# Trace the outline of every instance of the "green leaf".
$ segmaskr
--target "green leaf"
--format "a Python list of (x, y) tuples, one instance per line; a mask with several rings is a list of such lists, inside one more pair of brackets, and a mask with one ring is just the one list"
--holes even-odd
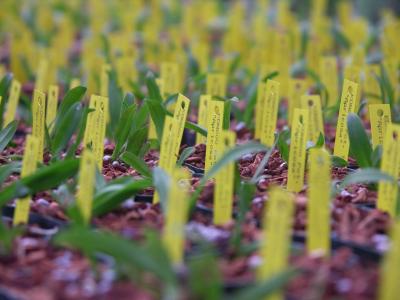
[(66, 158), (71, 158), (75, 157), (75, 153), (79, 146), (84, 136), (84, 134), (86, 127), (88, 114), (94, 111), (94, 109), (91, 109), (87, 107), (85, 107), (82, 114), (79, 125), (78, 126), (79, 130), (76, 138), (75, 141), (69, 148), (66, 155)]
[(359, 169), (347, 175), (343, 180), (339, 187), (340, 189), (344, 189), (347, 186), (352, 184), (369, 183), (377, 183), (381, 181), (386, 181), (395, 182), (394, 178), (386, 173), (383, 172), (377, 169), (371, 168), (366, 168), (364, 169)]
[(350, 113), (347, 118), (347, 125), (350, 143), (350, 152), (354, 157), (361, 168), (372, 167), (371, 155), (372, 157), (372, 148), (368, 137), (361, 120), (356, 114)]
[(148, 91), (148, 98), (146, 99), (146, 103), (150, 113), (152, 119), (155, 125), (158, 139), (161, 140), (164, 122), (166, 112), (163, 104), (163, 100), (161, 96), (160, 91), (153, 75), (150, 73), (146, 78), (146, 84)]
[(166, 211), (166, 207), (168, 199), (169, 190), (170, 184), (170, 177), (167, 172), (166, 172), (161, 168), (156, 166), (153, 170), (153, 181), (154, 187), (158, 194), (159, 198), (160, 204), (163, 210)]
[[(115, 135), (115, 140), (116, 142), (112, 157), (113, 160), (117, 159), (121, 152), (122, 148), (127, 141), (130, 132), (132, 128), (133, 119), (136, 111), (136, 105), (131, 105), (121, 112), (121, 115), (118, 122)], [(126, 98), (127, 97), (134, 96), (131, 94), (127, 94)]]
[(16, 162), (11, 162), (11, 163), (0, 166), (0, 187), (2, 183), (3, 184), (6, 179), (13, 173), (19, 173), (21, 168), (22, 163), (18, 161)]
[(134, 270), (138, 268), (143, 271), (149, 272), (160, 278), (163, 281), (170, 283), (175, 280), (175, 276), (171, 267), (167, 268), (160, 268), (158, 261), (151, 257), (148, 252), (144, 250), (141, 246), (132, 241), (128, 241), (117, 235), (110, 233), (99, 231), (94, 231), (90, 229), (81, 227), (73, 227), (61, 232), (55, 237), (54, 242), (56, 245), (63, 246), (68, 246), (79, 250), (92, 257), (97, 253), (102, 253), (110, 256), (114, 258), (116, 262), (122, 269), (127, 268)]
[(80, 86), (78, 86), (68, 91), (64, 98), (61, 102), (60, 106), (58, 110), (57, 115), (55, 122), (55, 125), (53, 129), (54, 131), (57, 126), (60, 126), (56, 124), (58, 124), (61, 120), (59, 119), (63, 118), (73, 104), (79, 102), (83, 97), (86, 92), (86, 87)]
[(126, 147), (126, 151), (132, 153), (136, 155), (139, 155), (141, 149), (143, 145), (144, 145), (147, 138), (147, 127), (144, 127), (139, 129), (132, 132), (128, 140), (127, 146)]
[(132, 153), (128, 152), (124, 152), (121, 156), (121, 159), (126, 163), (132, 167), (145, 177), (149, 177), (149, 179), (152, 175), (150, 170), (146, 163), (136, 155)]
[(12, 139), (17, 129), (18, 123), (15, 119), (14, 121), (10, 122), (5, 128), (0, 131), (0, 152), (2, 152), (6, 147)]
[(195, 151), (195, 147), (186, 147), (182, 152), (177, 163), (178, 166), (182, 166), (186, 159), (190, 157)]
[(290, 138), (290, 131), (287, 129), (282, 131), (278, 134), (277, 141), (277, 147), (283, 160), (286, 162), (290, 161), (289, 160), (289, 149), (288, 142)]
[(5, 188), (0, 193), (0, 207), (4, 206), (9, 201), (15, 198), (21, 198), (42, 191), (54, 188), (66, 180), (76, 175), (79, 168), (79, 159), (69, 159), (67, 160), (59, 161), (47, 166), (42, 167), (32, 174), (29, 175), (14, 182)]
[(272, 294), (277, 291), (281, 289), (292, 279), (300, 273), (296, 270), (288, 269), (271, 277), (271, 278), (263, 282), (256, 284), (255, 286), (249, 287), (232, 295), (228, 296), (230, 300), (256, 300), (269, 298), (267, 296)]
[(252, 128), (253, 126), (252, 125), (254, 120), (253, 115), (254, 109), (256, 105), (257, 97), (257, 90), (259, 78), (258, 74), (254, 75), (247, 88), (246, 92), (245, 99), (247, 99), (247, 104), (243, 114), (244, 116), (244, 121), (246, 125), (247, 128)]
[(108, 124), (107, 132), (109, 137), (115, 136), (119, 119), (121, 112), (122, 103), (124, 98), (123, 93), (121, 89), (118, 84), (117, 75), (114, 69), (108, 72), (109, 76), (108, 96), (109, 106), (109, 111), (110, 121)]
[(72, 105), (67, 111), (66, 114), (60, 117), (58, 125), (53, 132), (53, 138), (51, 143), (53, 156), (57, 156), (64, 150), (79, 127), (80, 122), (83, 115), (83, 110), (82, 103), (78, 102)]
[(332, 154), (331, 158), (332, 166), (335, 167), (346, 167), (348, 164), (348, 162), (342, 158), (337, 156), (333, 156)]
[(7, 94), (12, 82), (13, 76), (11, 73), (7, 73), (2, 79), (0, 83), (0, 96), (2, 99), (2, 101), (0, 101), (0, 128), (4, 127), (3, 126), (3, 118), (5, 110)]
[(371, 158), (373, 167), (379, 169), (380, 167), (381, 160), (382, 156), (382, 145), (379, 145), (373, 150)]
[(99, 193), (95, 195), (93, 202), (93, 211), (92, 209), (93, 216), (100, 216), (105, 214), (111, 211), (127, 199), (135, 195), (146, 188), (150, 187), (152, 183), (151, 179), (145, 179), (129, 182), (120, 187), (113, 192), (104, 189)]
[(230, 122), (231, 108), (232, 104), (231, 101), (227, 100), (224, 103), (224, 107), (223, 124), (223, 129), (225, 130), (229, 130), (230, 128)]
[(262, 160), (258, 166), (251, 180), (251, 182), (255, 184), (256, 183), (258, 182), (264, 171), (267, 164), (272, 153), (275, 148), (276, 142), (275, 142), (273, 146), (266, 152)]
[(0, 219), (0, 256), (6, 256), (11, 253), (13, 244), (13, 242), (17, 236), (19, 236), (22, 232), (22, 228), (20, 227), (16, 227), (8, 228)]
[(195, 131), (195, 132), (200, 134), (204, 136), (207, 136), (207, 130), (201, 126), (195, 123), (188, 121), (186, 121), (185, 124), (185, 128)]

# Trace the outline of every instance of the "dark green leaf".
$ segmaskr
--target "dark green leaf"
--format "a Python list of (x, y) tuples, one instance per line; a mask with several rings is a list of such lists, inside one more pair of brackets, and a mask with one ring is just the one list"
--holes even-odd
[(6, 179), (13, 173), (19, 173), (21, 168), (21, 162), (17, 161), (19, 162), (11, 162), (11, 163), (0, 166), (0, 187), (2, 183), (3, 184)]
[(126, 151), (127, 151), (139, 156), (139, 153), (142, 147), (145, 143), (147, 136), (147, 127), (144, 127), (139, 129), (132, 132), (128, 140)]
[(12, 82), (13, 76), (11, 73), (7, 73), (2, 79), (0, 83), (0, 96), (2, 99), (2, 101), (0, 101), (0, 128), (4, 127), (3, 126), (3, 118), (5, 110), (7, 95), (7, 94)]
[(331, 160), (333, 168), (334, 167), (346, 167), (348, 163), (347, 161), (340, 157), (336, 156), (331, 156)]
[(361, 168), (372, 167), (371, 155), (372, 157), (372, 148), (368, 137), (361, 120), (356, 114), (350, 113), (347, 118), (347, 125), (350, 143), (350, 152), (354, 157)]
[(182, 166), (186, 159), (190, 157), (190, 155), (194, 153), (195, 149), (195, 147), (186, 147), (182, 152), (177, 163), (178, 166)]
[[(55, 124), (59, 123), (58, 119), (63, 117), (74, 103), (76, 103), (80, 101), (86, 92), (86, 87), (80, 86), (78, 86), (68, 91), (64, 98), (61, 102), (60, 106), (58, 110), (57, 117), (55, 121)], [(57, 126), (56, 124), (55, 127)]]
[(78, 172), (79, 166), (79, 159), (69, 159), (67, 160), (59, 161), (47, 166), (42, 167), (32, 174), (20, 179), (3, 189), (0, 193), (0, 207), (4, 206), (9, 201), (15, 198), (19, 198), (56, 187), (69, 178), (73, 177)]
[(351, 184), (370, 183), (377, 183), (381, 181), (389, 181), (394, 182), (394, 178), (391, 176), (377, 169), (371, 168), (367, 168), (363, 169), (359, 169), (349, 174), (345, 177), (340, 185), (340, 189), (344, 189), (347, 186)]
[(15, 119), (14, 121), (10, 122), (5, 128), (0, 131), (0, 152), (2, 152), (6, 147), (12, 139), (17, 129), (18, 123)]
[(144, 161), (134, 154), (129, 152), (125, 152), (121, 155), (121, 159), (126, 163), (132, 167), (145, 177), (149, 177), (149, 179), (152, 175), (150, 170)]
[(200, 134), (204, 136), (207, 136), (207, 130), (205, 129), (201, 126), (195, 123), (188, 121), (186, 121), (185, 124), (185, 128), (195, 131), (195, 132)]

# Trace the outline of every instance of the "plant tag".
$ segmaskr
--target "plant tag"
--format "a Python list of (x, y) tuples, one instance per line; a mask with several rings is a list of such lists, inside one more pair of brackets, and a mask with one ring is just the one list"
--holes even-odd
[(226, 95), (226, 93), (227, 79), (225, 75), (221, 73), (211, 73), (207, 75), (206, 84), (206, 94), (213, 96), (216, 96), (224, 98)]
[(308, 129), (307, 140), (311, 141), (315, 143), (317, 142), (321, 132), (324, 135), (323, 115), (322, 114), (321, 99), (319, 95), (305, 95), (301, 97), (301, 108), (307, 109), (309, 114), (308, 121), (309, 124)]
[(105, 135), (106, 131), (106, 121), (108, 113), (108, 98), (96, 95), (91, 95), (89, 107), (95, 111), (89, 113), (87, 121), (87, 125), (85, 131), (84, 142), (84, 146), (92, 150), (94, 156), (96, 160), (97, 166), (100, 172), (101, 172), (103, 164), (104, 142)]
[(291, 134), (291, 141), (289, 155), (288, 173), (287, 190), (294, 192), (300, 192), (304, 185), (304, 176), (306, 156), (307, 128), (308, 130), (308, 111), (305, 109), (295, 109), (294, 114), (292, 125)]
[(373, 148), (377, 147), (379, 145), (383, 145), (386, 130), (389, 124), (391, 124), (391, 110), (389, 104), (372, 104), (368, 106), (370, 118), (371, 128), (371, 132)]
[[(37, 167), (39, 148), (39, 139), (36, 137), (31, 135), (27, 135), (24, 154), (22, 164), (21, 174), (21, 178), (31, 174), (35, 171)], [(27, 196), (16, 201), (16, 204), (13, 221), (13, 225), (24, 224), (28, 223), (31, 196)]]
[(35, 89), (34, 91), (32, 107), (32, 135), (38, 138), (39, 143), (38, 158), (39, 162), (42, 162), (43, 158), (44, 147), (45, 129), (45, 117), (46, 99), (46, 95), (40, 91)]
[[(270, 190), (270, 196), (264, 213), (263, 222), (263, 229), (260, 253), (262, 259), (262, 263), (258, 268), (257, 277), (259, 281), (264, 281), (273, 276), (283, 271), (287, 268), (289, 255), (290, 251), (291, 237), (294, 209), (294, 198), (292, 194), (279, 188), (276, 187)], [(283, 299), (281, 293), (279, 291), (271, 295), (273, 299)]]
[(173, 134), (174, 149), (173, 154), (175, 158), (175, 159), (174, 166), (179, 156), (179, 152), (182, 139), (186, 121), (190, 105), (190, 100), (186, 97), (181, 94), (179, 94), (177, 99), (173, 117), (176, 120), (175, 125), (173, 128), (174, 131)]
[(190, 184), (190, 176), (187, 170), (181, 169), (174, 169), (172, 173), (168, 198), (168, 204), (166, 209), (163, 233), (163, 241), (171, 260), (174, 265), (180, 265), (183, 261), (185, 234), (185, 225), (187, 221), (188, 207), (188, 201), (187, 201)]
[(349, 113), (354, 113), (356, 109), (357, 98), (358, 88), (358, 84), (349, 80), (345, 79), (344, 81), (338, 118), (336, 131), (336, 135), (334, 147), (334, 155), (339, 157), (347, 161), (348, 157), (350, 143), (348, 134), (347, 125), (347, 117)]
[[(231, 220), (232, 216), (233, 203), (234, 189), (234, 164), (230, 163), (219, 171), (216, 176), (214, 191), (214, 224), (219, 225), (225, 224)], [(235, 133), (231, 131), (222, 131), (220, 141), (218, 145), (218, 158), (221, 158), (226, 151), (235, 146), (236, 138)]]
[(257, 139), (261, 139), (262, 128), (263, 112), (265, 106), (266, 94), (266, 85), (264, 82), (260, 81), (258, 84), (257, 91), (257, 95), (255, 111), (255, 128), (254, 137)]
[(381, 164), (380, 170), (385, 173), (392, 176), (397, 182), (380, 181), (378, 187), (377, 208), (384, 211), (389, 213), (392, 217), (396, 216), (398, 187), (397, 180), (400, 171), (400, 125), (389, 124), (385, 134), (385, 139), (383, 144), (383, 148)]
[(59, 88), (57, 85), (50, 85), (49, 87), (46, 114), (46, 124), (49, 128), (54, 121), (56, 117), (57, 111)]
[(106, 97), (110, 96), (108, 95), (109, 81), (109, 73), (111, 70), (111, 66), (108, 64), (104, 64), (101, 69), (100, 80), (100, 96)]
[(81, 85), (81, 82), (79, 78), (72, 78), (69, 85), (69, 89), (72, 89)]
[(261, 143), (265, 145), (270, 147), (274, 144), (276, 127), (278, 115), (279, 102), (280, 92), (280, 83), (276, 81), (268, 80), (266, 86), (265, 99), (262, 120), (262, 124)]
[(177, 63), (175, 63), (165, 62), (161, 64), (160, 76), (164, 84), (163, 91), (165, 94), (167, 96), (179, 93), (180, 91), (180, 78), (179, 67)]
[(327, 106), (330, 107), (336, 105), (338, 98), (338, 88), (339, 84), (338, 77), (339, 79), (338, 72), (337, 61), (336, 57), (332, 56), (328, 56), (326, 57), (322, 57), (320, 63), (320, 77), (322, 82), (325, 86), (327, 90), (329, 96)]
[(307, 90), (306, 80), (302, 79), (290, 79), (289, 81), (288, 110), (288, 123), (290, 126), (293, 118), (293, 113), (295, 108), (304, 108), (301, 104), (301, 97), (306, 94)]
[(386, 252), (383, 263), (381, 265), (381, 277), (379, 287), (379, 300), (392, 300), (397, 299), (400, 292), (400, 286), (398, 280), (400, 276), (400, 268), (398, 267), (400, 264), (400, 221), (396, 220), (391, 230), (391, 234), (390, 249)]
[(308, 194), (307, 217), (307, 250), (310, 252), (317, 251), (323, 251), (325, 255), (329, 255), (331, 246), (330, 243), (331, 239), (330, 234), (330, 201), (331, 179), (331, 165), (329, 152), (322, 148), (314, 148), (309, 150), (309, 156), (308, 160), (309, 164), (308, 181)]
[(205, 173), (214, 165), (217, 160), (218, 148), (218, 144), (220, 139), (221, 132), (223, 128), (224, 101), (214, 100), (209, 101), (207, 124), (207, 130), (208, 132), (207, 137), (205, 163)]
[(77, 195), (77, 204), (81, 213), (84, 223), (88, 224), (91, 218), (93, 197), (94, 191), (95, 182), (96, 166), (96, 160), (94, 154), (88, 149), (84, 149), (80, 160), (79, 175), (79, 187)]
[(37, 73), (35, 85), (35, 89), (43, 91), (46, 90), (46, 78), (48, 73), (49, 65), (49, 61), (45, 59), (41, 60), (40, 60)]
[[(201, 95), (200, 98), (199, 102), (198, 119), (198, 125), (202, 126), (203, 128), (207, 128), (208, 107), (211, 100), (211, 96), (209, 95)], [(196, 144), (205, 144), (206, 142), (206, 137), (200, 134), (201, 133), (196, 133)]]
[(17, 110), (19, 99), (20, 98), (21, 84), (18, 80), (14, 79), (13, 78), (10, 90), (10, 94), (8, 100), (4, 118), (3, 128), (5, 127), (15, 119), (15, 115)]

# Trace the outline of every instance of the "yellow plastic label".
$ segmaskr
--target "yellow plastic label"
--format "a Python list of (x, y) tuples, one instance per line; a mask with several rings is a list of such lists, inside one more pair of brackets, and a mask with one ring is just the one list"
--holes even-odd
[(274, 144), (276, 127), (278, 115), (279, 102), (280, 92), (280, 83), (272, 80), (268, 80), (266, 86), (265, 98), (262, 121), (262, 125), (261, 142), (267, 146), (271, 146)]
[[(270, 190), (270, 197), (265, 210), (263, 220), (263, 229), (260, 253), (262, 259), (262, 263), (258, 268), (257, 277), (259, 281), (266, 281), (271, 277), (283, 271), (287, 268), (291, 241), (291, 235), (294, 211), (294, 198), (292, 194), (279, 188), (276, 187)], [(267, 299), (283, 299), (280, 290), (269, 297), (272, 297)]]
[(176, 63), (169, 63), (165, 62), (161, 64), (160, 76), (163, 82), (163, 92), (164, 92), (166, 96), (176, 94), (180, 92), (180, 80), (179, 65)]
[[(198, 125), (202, 126), (203, 128), (207, 128), (208, 107), (211, 100), (211, 96), (209, 95), (201, 95), (200, 98), (199, 102), (198, 119)], [(206, 142), (206, 137), (198, 133), (196, 133), (196, 144), (205, 144)]]
[(93, 154), (95, 157), (98, 168), (101, 172), (103, 164), (104, 142), (105, 135), (106, 131), (106, 121), (108, 113), (108, 98), (96, 95), (91, 95), (89, 107), (95, 110), (88, 115), (87, 124), (85, 131), (84, 140), (84, 146), (92, 150)]
[(109, 71), (111, 71), (111, 66), (107, 64), (104, 64), (101, 69), (100, 80), (100, 96), (107, 97), (108, 97), (109, 79)]
[(373, 148), (379, 145), (383, 145), (386, 130), (389, 124), (391, 124), (391, 110), (389, 104), (372, 104), (368, 106), (370, 118), (371, 128), (371, 132)]
[[(33, 173), (37, 167), (39, 148), (39, 139), (31, 135), (28, 135), (26, 139), (25, 149), (22, 163), (21, 176), (22, 178)], [(13, 223), (14, 225), (23, 224), (27, 224), (29, 216), (30, 204), (31, 197), (27, 195), (27, 197), (17, 200), (14, 214)]]
[(20, 94), (21, 88), (21, 86), (20, 82), (13, 78), (10, 90), (10, 94), (8, 100), (5, 113), (3, 127), (5, 127), (15, 119), (15, 117), (18, 105)]
[(308, 130), (308, 111), (305, 109), (295, 109), (292, 124), (291, 137), (291, 141), (289, 155), (288, 173), (287, 190), (294, 192), (299, 192), (303, 189), (304, 183), (304, 176), (306, 156), (307, 128)]
[(164, 122), (163, 134), (162, 137), (160, 146), (159, 167), (163, 169), (168, 172), (172, 172), (174, 168), (175, 160), (175, 156), (173, 155), (175, 147), (173, 141), (174, 137), (173, 137), (176, 120), (172, 117), (166, 115)]
[(85, 223), (89, 223), (91, 217), (93, 197), (94, 192), (96, 168), (96, 161), (95, 157), (89, 149), (85, 149), (82, 154), (80, 162), (79, 175), (79, 187), (77, 195), (77, 203), (82, 216)]
[[(234, 180), (234, 163), (230, 163), (219, 171), (216, 176), (214, 192), (214, 213), (213, 218), (214, 224), (220, 225), (225, 224), (231, 220), (233, 206)], [(221, 139), (219, 144), (218, 157), (221, 158), (224, 153), (231, 148), (234, 147), (236, 138), (235, 133), (231, 131), (221, 131)]]
[(206, 84), (206, 94), (213, 96), (224, 97), (226, 96), (226, 92), (227, 80), (225, 75), (221, 73), (212, 73), (207, 75)]
[(79, 78), (72, 78), (70, 82), (69, 89), (72, 89), (81, 85), (81, 82)]
[(185, 234), (185, 225), (187, 221), (188, 209), (188, 201), (187, 201), (190, 184), (190, 176), (188, 172), (183, 169), (174, 169), (171, 175), (171, 181), (168, 198), (168, 204), (166, 209), (164, 229), (163, 230), (163, 242), (166, 248), (172, 263), (175, 265), (180, 265), (183, 261)]
[(49, 61), (44, 59), (39, 62), (39, 64), (36, 78), (35, 89), (43, 91), (46, 90), (46, 79), (49, 67)]
[(34, 91), (32, 107), (32, 135), (38, 138), (39, 144), (38, 159), (41, 163), (43, 159), (44, 146), (45, 130), (45, 119), (46, 99), (46, 95), (40, 91), (35, 89)]
[(190, 104), (190, 100), (186, 97), (181, 94), (179, 94), (177, 99), (174, 113), (173, 117), (176, 121), (175, 125), (173, 128), (174, 132), (173, 133), (173, 139), (174, 147), (173, 156), (174, 154), (176, 160), (174, 161), (176, 162), (179, 156), (179, 152), (186, 121), (189, 109)]
[(339, 85), (338, 78), (339, 78), (338, 73), (337, 59), (333, 56), (329, 56), (327, 57), (322, 57), (320, 63), (320, 77), (322, 82), (326, 87), (329, 95), (328, 102), (329, 107), (333, 106), (337, 103), (339, 95), (338, 89)]
[(308, 136), (307, 140), (311, 141), (316, 143), (319, 137), (320, 133), (324, 134), (323, 118), (322, 111), (321, 103), (321, 99), (319, 95), (305, 95), (301, 97), (301, 108), (308, 110), (309, 114), (308, 121), (309, 121), (308, 132)]
[(57, 85), (51, 85), (49, 88), (48, 92), (48, 96), (46, 114), (46, 124), (49, 128), (54, 121), (56, 117), (57, 111), (59, 88)]
[(304, 108), (301, 104), (301, 97), (306, 94), (307, 88), (306, 81), (303, 79), (290, 79), (289, 82), (289, 86), (288, 107), (288, 123), (290, 126), (293, 118), (293, 113), (295, 108)]
[(380, 74), (380, 66), (378, 65), (366, 65), (365, 68), (365, 78), (363, 87), (364, 89), (366, 99), (367, 97), (368, 104), (378, 104), (380, 101), (379, 97), (381, 95), (379, 83), (376, 77), (381, 75)]
[(392, 217), (396, 217), (397, 200), (398, 188), (397, 181), (398, 175), (400, 172), (400, 125), (389, 124), (389, 125), (386, 131), (385, 138), (383, 146), (383, 150), (380, 170), (385, 173), (386, 173), (396, 179), (396, 182), (380, 181), (378, 187), (377, 208), (384, 211), (388, 212)]
[(349, 80), (345, 79), (344, 81), (342, 93), (338, 119), (337, 124), (334, 148), (334, 155), (342, 158), (347, 161), (350, 143), (349, 140), (347, 126), (347, 117), (349, 113), (354, 113), (356, 108), (357, 97), (358, 89), (358, 84)]
[(400, 286), (398, 280), (400, 276), (400, 268), (398, 267), (400, 264), (400, 221), (396, 220), (391, 230), (391, 234), (390, 248), (386, 254), (383, 262), (381, 265), (381, 277), (379, 287), (379, 300), (393, 300), (398, 298), (400, 291)]
[(254, 137), (257, 139), (261, 139), (262, 128), (263, 112), (265, 106), (266, 94), (266, 84), (262, 81), (258, 83), (257, 92), (256, 106), (255, 113), (255, 128)]
[(325, 255), (329, 255), (330, 251), (330, 200), (331, 178), (331, 165), (329, 152), (322, 148), (314, 148), (309, 150), (308, 165), (309, 163), (308, 181), (308, 194), (307, 217), (307, 249), (309, 252), (318, 251), (322, 251)]
[(218, 146), (220, 139), (221, 132), (223, 128), (224, 101), (212, 100), (209, 103), (207, 123), (207, 130), (208, 132), (207, 137), (205, 163), (205, 173), (214, 165), (217, 160)]

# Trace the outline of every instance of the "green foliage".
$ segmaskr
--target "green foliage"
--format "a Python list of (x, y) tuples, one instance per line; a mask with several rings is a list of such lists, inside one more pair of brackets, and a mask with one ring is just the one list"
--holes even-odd
[(21, 166), (22, 165), (21, 162), (11, 162), (11, 163), (0, 166), (0, 187), (8, 177), (13, 173), (20, 172)]
[(5, 188), (0, 193), (0, 207), (4, 206), (9, 201), (15, 198), (21, 198), (42, 191), (57, 187), (66, 180), (74, 176), (78, 172), (79, 166), (79, 159), (68, 159), (66, 160), (56, 162), (48, 166), (44, 166), (40, 168), (35, 172), (14, 182)]
[(153, 170), (153, 182), (155, 190), (158, 194), (160, 204), (164, 211), (166, 210), (166, 206), (167, 204), (170, 185), (171, 179), (168, 173), (163, 170), (163, 169), (159, 167), (155, 167)]
[(9, 73), (5, 75), (0, 82), (0, 96), (2, 99), (0, 102), (0, 128), (4, 127), (3, 126), (3, 118), (5, 110), (7, 95), (9, 89), (11, 85), (13, 77), (12, 74)]
[(361, 120), (356, 114), (350, 113), (347, 118), (347, 125), (350, 142), (350, 151), (351, 155), (355, 158), (358, 164), (362, 168), (372, 167), (372, 148), (368, 137)]
[(289, 160), (289, 146), (288, 146), (290, 138), (290, 130), (288, 129), (286, 129), (278, 133), (277, 141), (276, 143), (282, 159), (286, 162), (290, 161)]
[(381, 181), (388, 181), (395, 182), (394, 178), (391, 176), (377, 169), (371, 168), (365, 168), (363, 169), (359, 169), (347, 175), (346, 176), (343, 180), (339, 186), (339, 190), (343, 190), (346, 186), (353, 184), (370, 183), (378, 183)]
[(141, 174), (146, 177), (151, 178), (152, 174), (150, 170), (146, 164), (141, 158), (134, 154), (129, 152), (124, 152), (121, 157), (122, 160), (129, 165), (139, 172)]
[(10, 122), (5, 128), (0, 131), (0, 152), (2, 152), (6, 147), (12, 139), (17, 129), (18, 123), (15, 119), (14, 121)]
[(1, 220), (0, 222), (0, 256), (4, 256), (9, 255), (12, 249), (13, 243), (16, 237), (20, 235), (22, 231), (22, 227), (18, 227), (8, 228)]
[(179, 166), (182, 166), (186, 159), (190, 157), (195, 151), (195, 147), (186, 147), (182, 152), (177, 162), (178, 167)]

